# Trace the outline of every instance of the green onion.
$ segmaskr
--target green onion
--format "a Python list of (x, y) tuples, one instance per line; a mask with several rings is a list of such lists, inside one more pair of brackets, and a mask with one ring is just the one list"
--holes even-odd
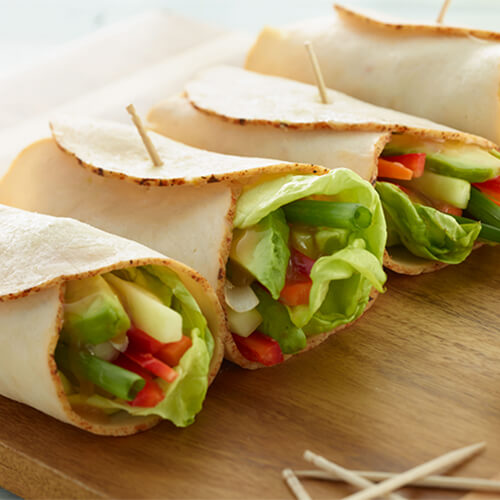
[[(500, 243), (500, 229), (490, 225), (481, 222), (481, 230), (479, 234), (479, 238), (485, 240), (492, 241), (490, 242)], [(457, 216), (453, 216), (457, 221), (464, 224), (467, 223), (477, 223), (477, 221), (463, 217)]]
[(372, 218), (371, 212), (364, 206), (356, 203), (323, 201), (313, 200), (301, 200), (289, 204), (282, 207), (289, 222), (294, 222), (301, 223), (313, 226), (321, 226), (337, 228), (360, 229), (364, 229), (370, 226)]
[(143, 378), (136, 374), (82, 351), (76, 351), (69, 349), (66, 345), (59, 343), (56, 350), (56, 362), (64, 371), (69, 369), (77, 375), (86, 379), (108, 392), (121, 399), (132, 401), (144, 386), (146, 382)]
[(500, 228), (500, 207), (498, 206), (480, 191), (480, 190), (472, 186), (470, 198), (466, 211), (475, 218), (491, 226), (498, 228)]

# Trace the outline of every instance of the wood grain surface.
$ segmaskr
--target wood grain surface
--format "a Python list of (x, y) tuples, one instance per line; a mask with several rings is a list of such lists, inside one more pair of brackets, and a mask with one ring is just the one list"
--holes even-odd
[[(59, 422), (25, 406), (0, 398), (0, 484), (25, 498), (95, 497), (205, 499), (293, 498), (280, 478), (283, 467), (309, 468), (301, 457), (306, 447), (349, 468), (401, 471), (452, 449), (485, 439), (489, 444), (485, 453), (452, 473), (489, 478), (500, 472), (500, 273), (497, 265), (498, 249), (486, 247), (477, 251), (466, 263), (416, 278), (390, 274), (388, 291), (355, 326), (335, 336), (315, 350), (278, 367), (252, 372), (227, 364), (211, 388), (204, 409), (193, 426), (178, 430), (167, 422), (141, 435), (125, 438), (99, 438)], [(339, 498), (353, 491), (349, 487), (318, 480), (303, 480), (312, 498)], [(458, 499), (460, 492), (407, 489), (404, 494), (411, 499)], [(496, 498), (491, 495), (476, 498)]]

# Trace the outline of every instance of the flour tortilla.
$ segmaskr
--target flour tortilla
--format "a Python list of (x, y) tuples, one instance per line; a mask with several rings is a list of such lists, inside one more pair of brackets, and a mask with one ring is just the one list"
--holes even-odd
[[(282, 78), (256, 74), (236, 67), (220, 66), (203, 72), (188, 84), (183, 95), (172, 97), (155, 105), (149, 112), (148, 125), (155, 131), (191, 145), (218, 152), (251, 156), (261, 153), (280, 160), (311, 162), (331, 169), (341, 167), (350, 168), (366, 180), (375, 181), (378, 158), (394, 133), (409, 135), (425, 140), (459, 142), (493, 149), (495, 145), (486, 139), (456, 130), (419, 118), (371, 105), (334, 91), (328, 90), (331, 105), (320, 103), (316, 87)], [(417, 258), (402, 248), (394, 248), (385, 253), (384, 265), (395, 272), (412, 275), (435, 271), (447, 265), (443, 263)]]
[(160, 421), (158, 416), (138, 417), (120, 412), (105, 419), (92, 414), (84, 415), (73, 410), (65, 395), (57, 370), (54, 353), (63, 319), (64, 286), (68, 280), (79, 279), (118, 269), (146, 265), (165, 266), (176, 273), (198, 303), (207, 321), (214, 338), (215, 346), (209, 373), (209, 381), (213, 381), (222, 361), (225, 330), (223, 312), (212, 289), (204, 278), (188, 267), (134, 242), (104, 232), (72, 219), (50, 217), (0, 205), (0, 313), (2, 329), (0, 336), (0, 394), (31, 406), (60, 420), (96, 434), (120, 436), (132, 434), (151, 427)]
[(306, 40), (312, 41), (327, 86), (369, 102), (420, 116), (485, 137), (500, 145), (500, 34), (481, 30), (443, 26), (402, 23), (384, 20), (353, 11), (337, 5), (334, 13), (279, 29), (267, 27), (262, 30), (247, 57), (246, 67), (251, 70), (310, 83), (315, 82), (310, 62), (303, 45)]
[[(154, 133), (150, 135), (164, 163), (163, 167), (153, 167), (132, 127), (106, 122), (67, 117), (52, 121), (51, 126), (54, 136), (34, 143), (21, 152), (0, 184), (0, 203), (57, 216), (70, 216), (105, 230), (137, 241), (175, 259), (181, 260), (201, 273), (217, 291), (220, 301), (224, 301), (225, 266), (229, 255), (232, 235), (232, 222), (237, 197), (243, 184), (289, 173), (325, 174), (328, 170), (319, 166), (251, 158), (231, 157), (191, 148)], [(263, 366), (243, 359), (227, 330), (225, 334), (226, 357), (247, 369)], [(331, 335), (334, 331), (309, 338), (305, 351), (310, 349)]]

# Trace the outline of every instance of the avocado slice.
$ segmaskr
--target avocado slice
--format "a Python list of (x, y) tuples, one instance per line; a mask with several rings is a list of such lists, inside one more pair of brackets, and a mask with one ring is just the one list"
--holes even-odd
[(467, 207), (469, 201), (471, 190), (471, 184), (465, 180), (441, 175), (431, 172), (425, 171), (423, 175), (410, 181), (400, 181), (400, 185), (414, 189), (431, 198), (445, 202), (453, 206), (463, 209)]
[(425, 169), (444, 176), (453, 177), (476, 183), (484, 182), (500, 175), (500, 159), (491, 152), (474, 145), (448, 141), (442, 143), (420, 140), (411, 136), (399, 135), (394, 135), (390, 143), (384, 148), (383, 156), (407, 154), (412, 153), (426, 153)]
[(95, 344), (100, 344), (125, 333), (130, 327), (130, 320), (118, 298), (111, 288), (101, 276), (94, 276), (85, 279), (69, 281), (66, 284), (64, 310), (63, 336), (70, 336), (72, 343)]
[(135, 326), (160, 342), (165, 343), (178, 342), (182, 337), (182, 317), (178, 312), (171, 308), (166, 306), (158, 297), (149, 291), (133, 282), (127, 281), (120, 278), (111, 273), (106, 273), (103, 277), (119, 296)]
[(235, 229), (233, 236), (233, 241), (230, 254), (230, 258), (246, 270), (268, 289), (274, 299), (278, 299), (281, 291), (285, 284), (286, 273), (290, 255), (290, 251), (288, 247), (289, 229), (282, 209), (278, 209), (265, 217), (257, 224), (245, 229)]

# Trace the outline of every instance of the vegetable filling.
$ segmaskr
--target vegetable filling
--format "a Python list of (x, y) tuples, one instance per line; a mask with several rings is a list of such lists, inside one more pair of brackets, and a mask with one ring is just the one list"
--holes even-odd
[(115, 271), (66, 283), (63, 324), (55, 355), (60, 377), (69, 401), (75, 411), (94, 414), (106, 419), (119, 412), (140, 416), (154, 414), (170, 420), (179, 427), (190, 424), (201, 407), (208, 385), (209, 366), (213, 351), (213, 339), (206, 322), (197, 304), (174, 272), (152, 265)]
[(340, 169), (323, 176), (303, 175), (291, 175), (246, 188), (238, 201), (234, 223), (233, 239), (227, 267), (226, 301), (229, 326), (238, 350), (246, 359), (269, 366), (282, 362), (285, 354), (295, 354), (306, 347), (308, 337), (330, 331), (359, 317), (369, 300), (372, 286), (381, 292), (386, 278), (382, 268), (382, 257), (385, 244), (385, 224), (380, 202), (373, 188), (351, 171)]
[(395, 135), (383, 152), (378, 164), (378, 181), (375, 187), (381, 198), (388, 225), (388, 247), (401, 245), (417, 256), (450, 264), (460, 263), (470, 254), (477, 239), (492, 244), (500, 242), (500, 156), (497, 151), (488, 151), (477, 146), (450, 142), (442, 143), (423, 141), (403, 135)]

